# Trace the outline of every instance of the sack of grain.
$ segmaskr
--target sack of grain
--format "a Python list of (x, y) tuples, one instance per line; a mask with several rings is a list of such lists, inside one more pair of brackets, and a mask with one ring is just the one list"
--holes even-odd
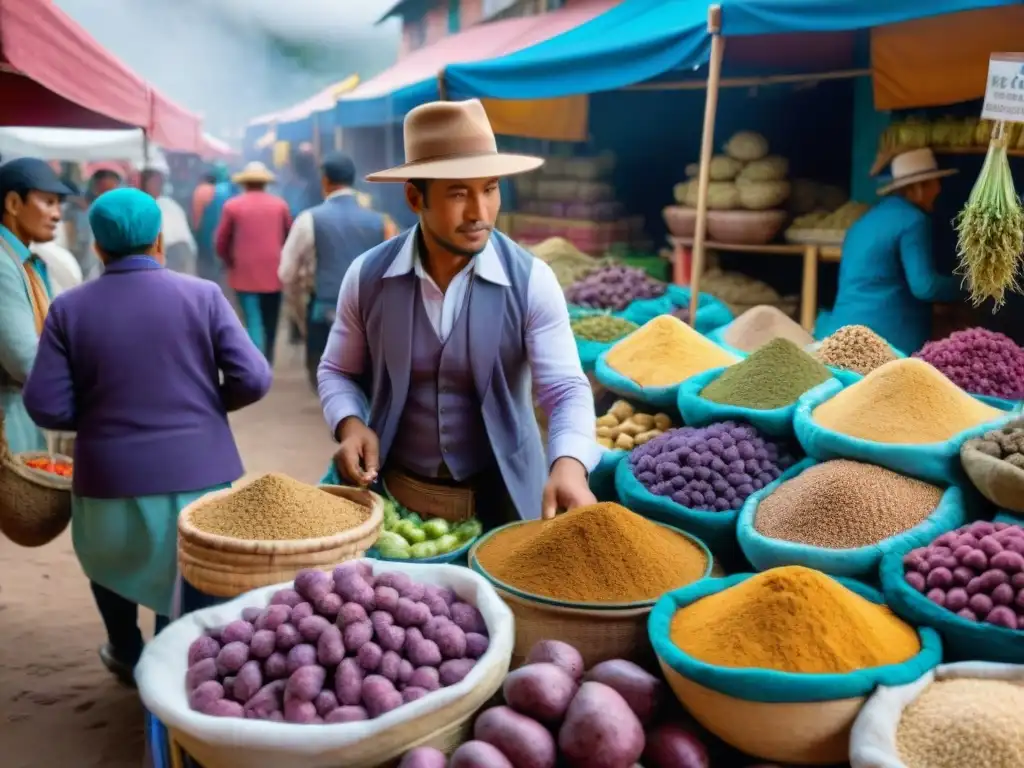
[[(944, 440), (925, 442), (910, 439), (905, 433), (893, 433), (891, 442), (865, 439), (840, 432), (822, 425), (812, 414), (820, 407), (843, 391), (845, 404), (862, 406), (850, 418), (865, 423), (874, 423), (879, 429), (891, 432), (893, 427), (879, 411), (877, 402), (859, 403), (861, 392), (849, 397), (855, 387), (864, 385), (865, 378), (845, 388), (843, 382), (836, 380), (826, 382), (804, 394), (799, 400), (793, 421), (795, 435), (808, 456), (822, 461), (837, 458), (846, 458), (879, 465), (904, 474), (944, 486), (963, 484), (966, 480), (959, 458), (960, 447), (967, 440), (978, 436), (1011, 418), (1009, 413), (956, 433)], [(939, 417), (948, 416), (944, 410), (918, 420), (919, 424), (936, 425)], [(908, 392), (905, 397), (917, 399), (919, 406), (926, 402), (922, 391)], [(892, 397), (887, 397), (889, 408), (900, 406)], [(906, 409), (902, 412), (909, 418), (914, 415)], [(961, 392), (965, 400), (972, 400), (970, 396)], [(896, 362), (911, 362), (910, 358)]]
[(618, 464), (629, 454), (627, 450), (604, 450), (598, 464), (589, 476), (589, 485), (599, 502), (618, 502), (618, 496), (615, 486), (615, 475)]
[[(758, 530), (757, 512), (764, 500), (776, 492), (783, 483), (781, 479), (749, 497), (740, 512), (737, 527), (737, 539), (744, 554), (757, 571), (762, 571), (785, 565), (802, 565), (831, 575), (858, 579), (867, 582), (876, 581), (881, 560), (885, 553), (892, 550), (925, 545), (941, 534), (954, 529), (965, 522), (967, 514), (962, 491), (954, 486), (945, 490), (933, 511), (919, 523), (897, 534), (874, 543), (848, 548), (838, 543), (835, 548), (814, 545), (768, 536)], [(822, 508), (819, 528), (823, 536), (841, 543), (845, 535), (855, 534), (858, 521), (851, 516), (845, 517), (843, 526), (835, 526), (834, 516), (844, 516), (844, 509), (829, 505), (827, 510)], [(792, 506), (781, 514), (792, 513), (792, 525), (806, 540), (818, 533), (808, 515), (799, 521), (799, 513), (808, 511)], [(896, 475), (908, 488), (906, 492), (920, 491), (920, 482)], [(886, 512), (897, 515), (908, 511), (906, 502), (899, 501)], [(820, 463), (807, 458), (799, 466), (798, 476)], [(865, 506), (854, 511), (856, 515), (866, 518), (879, 513)], [(881, 468), (861, 465), (877, 471)], [(879, 521), (879, 527), (884, 526), (886, 521)]]
[(514, 640), (514, 621), (511, 612), (487, 581), (469, 569), (446, 565), (424, 565), (366, 560), (377, 571), (404, 571), (416, 581), (452, 588), (460, 598), (476, 606), (486, 622), (490, 638), (489, 648), (461, 683), (441, 689), (372, 720), (342, 724), (306, 725), (212, 717), (191, 710), (185, 686), (188, 648), (207, 629), (236, 619), (246, 607), (265, 607), (276, 590), (292, 586), (290, 582), (249, 592), (227, 603), (190, 614), (169, 626), (147, 645), (135, 674), (139, 693), (147, 709), (162, 722), (200, 764), (222, 768), (320, 768), (327, 765), (344, 765), (350, 768), (369, 768), (387, 763), (413, 748), (442, 734), (450, 741), (467, 738), (473, 714), (498, 691), (509, 667)]
[[(935, 767), (978, 765), (1019, 765), (1024, 744), (1015, 722), (1020, 715), (1019, 703), (1024, 696), (1024, 666), (974, 661), (941, 665), (912, 682), (901, 686), (880, 686), (861, 710), (850, 732), (850, 768), (909, 768), (900, 755), (899, 741), (905, 749), (924, 749), (925, 753), (917, 756), (914, 764)], [(921, 711), (922, 720), (900, 737), (900, 726), (904, 713), (932, 684), (971, 680), (986, 683), (973, 690), (957, 684), (955, 693), (947, 687), (931, 691), (937, 700), (928, 704), (928, 711)], [(965, 706), (967, 701), (957, 701), (966, 694), (974, 699), (975, 706)], [(1014, 687), (991, 686), (993, 682), (1011, 683)], [(942, 743), (947, 739), (954, 741), (947, 746)]]

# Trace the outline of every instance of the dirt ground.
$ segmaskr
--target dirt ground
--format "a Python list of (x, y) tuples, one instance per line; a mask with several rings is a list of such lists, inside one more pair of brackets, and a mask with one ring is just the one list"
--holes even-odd
[[(5, 768), (141, 768), (144, 756), (141, 708), (135, 693), (116, 684), (101, 665), (96, 652), (104, 638), (100, 620), (67, 534), (41, 549), (21, 549), (0, 536), (0, 763)], [(317, 401), (306, 380), (299, 348), (283, 348), (279, 356), (273, 391), (264, 401), (232, 417), (235, 435), (248, 473), (281, 471), (308, 482), (316, 482), (323, 473), (333, 449)]]

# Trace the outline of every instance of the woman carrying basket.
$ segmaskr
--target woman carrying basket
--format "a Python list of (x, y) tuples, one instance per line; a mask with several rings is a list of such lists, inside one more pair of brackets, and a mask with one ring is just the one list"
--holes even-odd
[(100, 196), (88, 213), (104, 275), (54, 300), (43, 330), (35, 365), (23, 390), (26, 408), (36, 423), (47, 429), (77, 431), (72, 503), (72, 533), (75, 550), (92, 587), (110, 641), (99, 652), (106, 667), (127, 684), (144, 645), (137, 623), (138, 604), (155, 611), (160, 629), (170, 615), (177, 577), (177, 517), (187, 504), (210, 491), (226, 487), (244, 473), (226, 414), (260, 400), (270, 388), (271, 372), (266, 361), (249, 339), (225, 297), (214, 283), (164, 269), (160, 210), (155, 200), (137, 189), (118, 189)]

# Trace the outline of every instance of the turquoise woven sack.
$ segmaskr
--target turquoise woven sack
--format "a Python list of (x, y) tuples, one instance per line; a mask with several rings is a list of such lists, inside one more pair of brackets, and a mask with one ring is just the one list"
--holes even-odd
[(343, 485), (333, 459), (329, 464), (329, 468), (319, 482), (320, 485)]
[(943, 486), (963, 484), (967, 481), (960, 463), (959, 449), (965, 441), (1001, 425), (1011, 418), (1011, 414), (963, 432), (946, 441), (927, 444), (910, 444), (882, 443), (849, 436), (827, 429), (814, 422), (811, 416), (815, 408), (838, 393), (844, 387), (839, 381), (833, 380), (824, 383), (807, 392), (799, 399), (794, 417), (795, 434), (808, 456), (822, 461), (837, 458), (846, 458), (874, 464), (917, 478)]
[(1015, 412), (1020, 411), (1024, 402), (1017, 400), (1012, 400), (991, 396), (976, 394), (971, 394), (974, 398), (997, 409), (1009, 412)]
[[(640, 325), (662, 314), (669, 314), (680, 308), (689, 306), (691, 294), (690, 287), (669, 284), (664, 295), (656, 298), (635, 300), (627, 307), (622, 316)], [(731, 322), (733, 318), (731, 310), (717, 298), (709, 294), (702, 293), (699, 299), (697, 311), (693, 326), (698, 332), (706, 334)]]
[[(926, 627), (918, 629), (922, 651), (904, 663), (864, 669), (844, 674), (800, 674), (753, 668), (732, 668), (715, 666), (697, 660), (682, 651), (671, 641), (670, 630), (672, 618), (678, 610), (700, 599), (742, 583), (754, 574), (737, 574), (723, 578), (707, 578), (662, 596), (652, 610), (648, 623), (649, 638), (659, 659), (681, 676), (709, 689), (741, 700), (770, 703), (790, 703), (827, 701), (867, 696), (879, 685), (898, 686), (912, 682), (939, 664), (942, 659), (942, 643), (937, 633)], [(869, 587), (853, 580), (838, 578), (838, 582), (866, 599), (879, 604), (883, 602), (882, 595)]]
[(904, 556), (920, 544), (908, 543), (889, 552), (883, 557), (880, 570), (881, 583), (886, 602), (895, 613), (912, 624), (934, 628), (941, 635), (946, 651), (946, 661), (977, 660), (1017, 664), (1024, 664), (1024, 634), (1017, 630), (969, 621), (933, 603), (924, 595), (918, 592), (905, 581), (902, 561)]
[[(779, 480), (750, 496), (740, 511), (737, 527), (737, 540), (744, 554), (753, 567), (759, 571), (787, 565), (800, 565), (832, 575), (852, 578), (867, 582), (876, 582), (882, 557), (891, 550), (926, 545), (943, 533), (952, 530), (966, 523), (967, 513), (962, 491), (955, 487), (949, 487), (943, 494), (934, 511), (922, 522), (906, 531), (872, 545), (849, 549), (831, 549), (767, 537), (757, 531), (754, 524), (757, 509), (762, 499), (775, 492), (781, 484)], [(797, 465), (800, 473), (818, 463), (809, 458)]]
[[(677, 527), (704, 541), (717, 557), (727, 559), (738, 550), (736, 539), (736, 527), (739, 511), (733, 510), (722, 512), (697, 510), (680, 505), (670, 498), (651, 493), (636, 479), (627, 458), (618, 464), (615, 475), (615, 486), (621, 504), (629, 509), (650, 519)], [(796, 475), (798, 463), (782, 474), (780, 481)]]
[(607, 342), (601, 342), (574, 337), (578, 354), (583, 370), (588, 373), (593, 371), (598, 357), (604, 352), (611, 348), (617, 341)]
[(682, 382), (678, 389), (677, 406), (687, 426), (703, 426), (710, 423), (731, 420), (746, 422), (752, 425), (764, 434), (776, 437), (789, 438), (793, 437), (793, 419), (796, 409), (796, 403), (776, 409), (756, 409), (713, 402), (700, 396), (700, 392), (720, 375), (726, 368), (719, 367), (694, 376)]
[(662, 411), (674, 411), (677, 398), (678, 384), (664, 387), (644, 387), (637, 384), (626, 376), (616, 371), (607, 364), (606, 359), (608, 349), (598, 356), (594, 369), (594, 374), (600, 384), (612, 392), (620, 396), (646, 405), (655, 407)]
[(616, 470), (619, 463), (628, 456), (629, 451), (619, 450), (605, 450), (597, 466), (589, 475), (589, 487), (599, 502), (618, 502), (618, 496), (615, 485)]

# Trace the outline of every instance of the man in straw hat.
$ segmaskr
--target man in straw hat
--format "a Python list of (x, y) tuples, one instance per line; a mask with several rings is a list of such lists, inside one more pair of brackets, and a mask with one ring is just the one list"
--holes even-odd
[(907, 355), (916, 352), (931, 336), (932, 302), (956, 301), (960, 297), (959, 282), (954, 276), (937, 273), (932, 258), (931, 218), (941, 187), (940, 179), (957, 171), (940, 169), (931, 150), (926, 148), (906, 152), (896, 156), (891, 163), (892, 178), (877, 192), (883, 198), (849, 229), (844, 239), (838, 284), (838, 293), (832, 312), (821, 312), (815, 334), (821, 338), (846, 325), (855, 324), (866, 325)]
[[(360, 255), (349, 268), (341, 285), (336, 317), (318, 373), (320, 395), (326, 419), (340, 445), (334, 461), (343, 479), (363, 485), (375, 482), (382, 467), (383, 484), (398, 503), (418, 513), (457, 519), (476, 514), (487, 527), (515, 517), (529, 519), (596, 502), (587, 480), (601, 453), (594, 440), (594, 400), (578, 359), (563, 293), (551, 269), (494, 228), (500, 206), (499, 179), (539, 168), (542, 158), (498, 153), (495, 137), (480, 101), (427, 103), (409, 112), (404, 121), (405, 164), (367, 176), (367, 181), (404, 183), (407, 204), (420, 220), (414, 228)], [(533, 408), (532, 387), (550, 420), (546, 458)]]
[(266, 188), (276, 177), (262, 162), (249, 162), (243, 170), (232, 177), (232, 182), (243, 188), (244, 193), (225, 202), (215, 237), (216, 251), (228, 268), (228, 284), (237, 294), (245, 326), (252, 340), (272, 365), (282, 298), (282, 287), (278, 274), (282, 248), (292, 223), (289, 207), (283, 199), (268, 192)]

